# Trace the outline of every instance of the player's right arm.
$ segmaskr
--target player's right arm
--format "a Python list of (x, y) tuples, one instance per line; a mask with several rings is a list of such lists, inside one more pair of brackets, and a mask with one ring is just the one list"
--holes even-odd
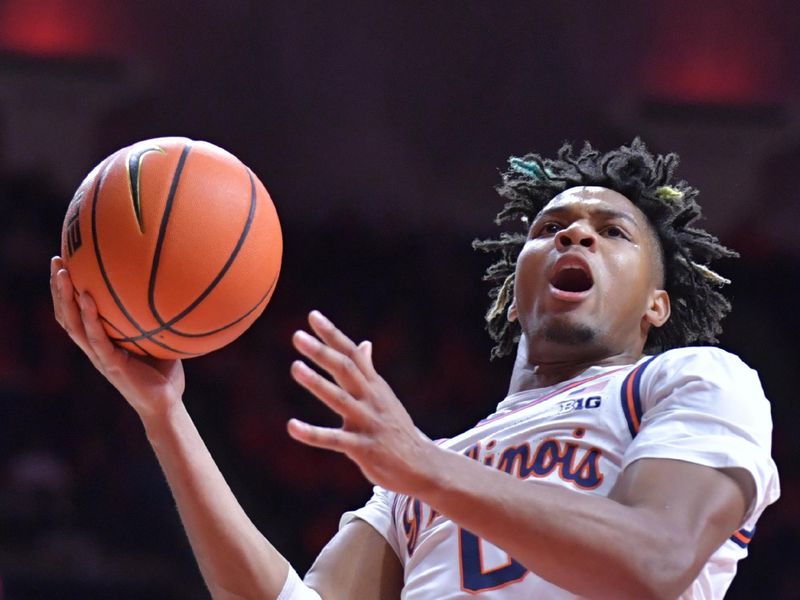
[[(101, 373), (112, 383), (139, 415), (176, 502), (180, 516), (206, 584), (215, 599), (253, 599), (276, 598), (284, 586), (291, 565), (258, 530), (242, 509), (212, 458), (183, 403), (184, 375), (180, 361), (140, 359), (113, 345), (100, 324), (95, 305), (87, 295), (76, 301), (70, 278), (59, 256), (51, 261), (51, 289), (56, 319)], [(377, 531), (363, 521), (355, 521), (343, 528), (325, 548), (307, 577), (308, 584), (326, 600), (353, 598), (373, 599), (398, 598), (402, 579), (399, 561), (387, 543)]]

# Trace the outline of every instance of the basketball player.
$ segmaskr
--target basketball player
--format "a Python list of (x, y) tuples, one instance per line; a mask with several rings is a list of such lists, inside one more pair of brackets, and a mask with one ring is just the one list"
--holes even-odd
[(214, 598), (345, 599), (403, 598), (440, 600), (476, 596), (488, 599), (718, 599), (724, 596), (764, 508), (779, 497), (777, 470), (770, 456), (771, 418), (757, 375), (736, 357), (714, 347), (686, 345), (713, 341), (729, 305), (717, 288), (726, 281), (707, 266), (713, 259), (734, 255), (709, 234), (690, 226), (699, 215), (695, 189), (673, 179), (677, 156), (654, 156), (638, 141), (603, 155), (587, 145), (577, 153), (567, 144), (553, 161), (534, 154), (512, 159), (498, 191), (507, 200), (497, 222), (524, 220), (525, 232), (476, 243), (479, 248), (501, 253), (486, 275), (497, 283), (487, 317), (497, 356), (517, 350), (508, 395), (487, 418), (468, 431), (449, 440), (434, 443), (417, 430), (402, 405), (373, 367), (370, 342), (355, 343), (316, 310), (309, 315), (310, 332), (298, 331), (292, 341), (303, 357), (330, 375), (328, 379), (299, 359), (290, 367), (294, 379), (342, 417), (342, 427), (329, 429), (291, 420), (288, 433), (300, 442), (346, 454), (377, 487), (366, 507), (343, 516), (339, 532), (324, 549), (303, 581), (243, 513), (209, 454), (182, 403), (184, 380), (180, 361), (143, 361), (112, 345), (100, 325), (93, 300), (85, 293), (74, 302), (71, 281), (58, 256), (50, 268), (56, 317), (90, 359), (137, 411), (171, 488), (201, 570)]

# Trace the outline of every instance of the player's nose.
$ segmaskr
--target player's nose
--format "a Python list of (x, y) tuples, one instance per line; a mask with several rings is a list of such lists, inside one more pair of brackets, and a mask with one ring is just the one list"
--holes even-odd
[(556, 245), (559, 250), (563, 250), (575, 245), (579, 245), (590, 250), (594, 250), (596, 246), (596, 235), (594, 231), (585, 224), (578, 222), (573, 222), (572, 224), (558, 232), (555, 238)]

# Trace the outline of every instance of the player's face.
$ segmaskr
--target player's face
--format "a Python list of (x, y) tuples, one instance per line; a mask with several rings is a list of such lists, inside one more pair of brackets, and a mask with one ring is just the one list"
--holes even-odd
[(669, 315), (669, 301), (662, 287), (662, 271), (656, 238), (644, 214), (623, 195), (603, 187), (575, 187), (562, 192), (545, 207), (531, 225), (528, 237), (517, 262), (514, 302), (508, 316), (520, 319), (529, 360), (555, 360), (640, 351), (650, 325), (662, 325)]

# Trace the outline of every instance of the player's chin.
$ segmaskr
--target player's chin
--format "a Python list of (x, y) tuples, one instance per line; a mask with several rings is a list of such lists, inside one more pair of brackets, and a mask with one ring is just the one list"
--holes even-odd
[(593, 325), (590, 321), (583, 319), (570, 318), (569, 316), (561, 315), (545, 320), (542, 325), (541, 334), (541, 338), (548, 343), (565, 346), (580, 346), (593, 343), (596, 339), (598, 334), (598, 328)]

